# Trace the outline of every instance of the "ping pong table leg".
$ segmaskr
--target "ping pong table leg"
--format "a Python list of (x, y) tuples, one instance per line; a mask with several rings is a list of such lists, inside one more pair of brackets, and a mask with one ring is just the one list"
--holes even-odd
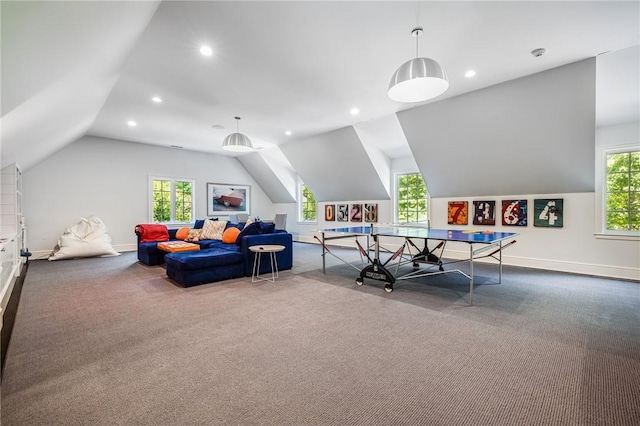
[(502, 264), (502, 241), (500, 241), (499, 244), (499, 281), (500, 285), (502, 281), (502, 269), (503, 271)]
[(326, 273), (325, 268), (325, 257), (326, 253), (325, 244), (325, 234), (326, 233), (322, 232), (322, 262), (323, 274), (325, 274)]
[(473, 248), (473, 244), (470, 244), (470, 278), (469, 299), (469, 305), (473, 305), (473, 292), (474, 281), (473, 260), (474, 252)]

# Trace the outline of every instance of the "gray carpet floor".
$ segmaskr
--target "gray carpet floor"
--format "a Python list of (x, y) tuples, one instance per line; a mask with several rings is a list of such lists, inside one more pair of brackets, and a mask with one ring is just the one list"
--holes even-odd
[[(134, 252), (108, 258), (31, 262), (24, 285), (2, 378), (2, 425), (17, 425), (640, 425), (640, 283), (508, 267), (499, 285), (495, 265), (477, 266), (474, 306), (467, 306), (468, 283), (462, 276), (451, 274), (397, 283), (394, 293), (386, 293), (378, 281), (355, 286), (356, 271), (330, 257), (326, 274), (322, 273), (319, 246), (295, 243), (294, 270), (282, 271), (276, 283), (252, 283), (249, 277), (183, 289), (166, 278), (165, 269), (138, 264)], [(356, 250), (336, 250), (343, 257), (358, 260)]]

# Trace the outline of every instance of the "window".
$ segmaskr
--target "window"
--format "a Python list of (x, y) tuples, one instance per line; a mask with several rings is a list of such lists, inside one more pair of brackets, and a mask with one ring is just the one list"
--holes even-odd
[(605, 201), (605, 230), (610, 231), (640, 231), (640, 151), (630, 151), (626, 152), (610, 152), (606, 154)]
[(299, 188), (299, 217), (301, 222), (317, 222), (317, 206), (315, 198), (311, 192), (305, 184), (301, 184)]
[(194, 184), (193, 180), (182, 179), (160, 178), (151, 178), (151, 221), (154, 223), (188, 223), (193, 221), (193, 214), (194, 196), (193, 192)]
[(426, 185), (420, 173), (411, 173), (409, 174), (398, 174), (396, 177), (396, 214), (397, 222), (401, 223), (428, 222), (428, 193)]

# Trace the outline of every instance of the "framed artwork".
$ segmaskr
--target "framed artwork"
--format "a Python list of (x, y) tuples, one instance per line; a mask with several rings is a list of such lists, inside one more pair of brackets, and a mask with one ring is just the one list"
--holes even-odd
[(331, 204), (327, 204), (326, 206), (325, 204), (325, 221), (335, 221), (336, 219), (336, 214), (335, 205)]
[(563, 227), (563, 198), (558, 199), (534, 199), (534, 227), (556, 227), (560, 228)]
[(364, 206), (364, 221), (369, 223), (373, 223), (377, 222), (378, 204), (374, 203), (365, 203)]
[(473, 223), (475, 225), (495, 225), (495, 201), (473, 201), (474, 208)]
[(246, 214), (250, 214), (250, 186), (246, 185), (231, 184), (207, 183), (207, 216), (234, 214), (242, 213)]
[(350, 214), (349, 214), (351, 222), (362, 222), (362, 204), (351, 204)]
[(338, 204), (337, 207), (336, 215), (337, 221), (344, 222), (348, 222), (349, 218), (349, 215), (348, 204)]
[(468, 201), (449, 201), (448, 204), (448, 224), (459, 225), (466, 225), (468, 222)]
[(502, 200), (502, 226), (527, 226), (527, 213), (528, 211), (527, 200)]

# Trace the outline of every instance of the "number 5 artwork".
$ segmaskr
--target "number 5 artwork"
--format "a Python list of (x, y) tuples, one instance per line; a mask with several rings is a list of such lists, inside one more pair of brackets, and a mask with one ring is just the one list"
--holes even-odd
[(527, 226), (527, 215), (528, 209), (527, 204), (527, 200), (502, 200), (502, 226)]
[(534, 199), (534, 227), (563, 227), (563, 199)]

